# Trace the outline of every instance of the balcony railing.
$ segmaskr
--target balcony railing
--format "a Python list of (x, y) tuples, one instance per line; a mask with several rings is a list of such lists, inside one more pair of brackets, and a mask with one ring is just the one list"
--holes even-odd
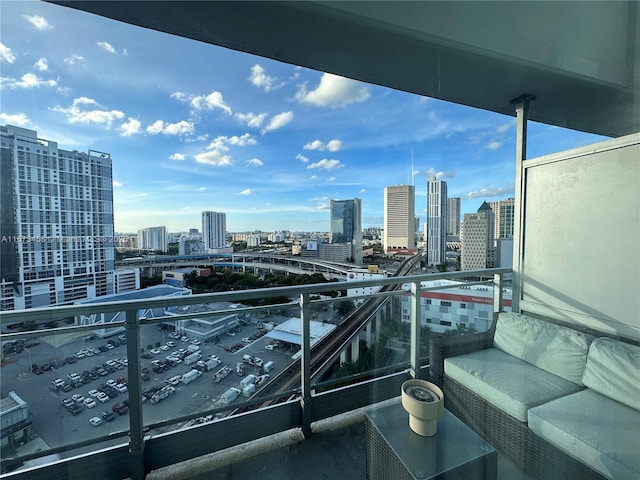
[[(143, 479), (148, 472), (165, 466), (295, 428), (308, 435), (314, 422), (397, 396), (402, 382), (411, 377), (425, 377), (428, 372), (428, 353), (423, 305), (425, 292), (443, 291), (456, 285), (423, 287), (422, 282), (437, 280), (457, 280), (467, 288), (482, 284), (493, 290), (491, 314), (503, 310), (503, 293), (513, 272), (509, 269), (486, 270), (390, 277), (375, 280), (320, 284), (115, 302), (98, 303), (5, 312), (0, 316), (3, 327), (14, 324), (40, 324), (95, 314), (124, 312), (124, 320), (106, 325), (79, 325), (3, 334), (3, 344), (23, 339), (26, 346), (44, 338), (61, 340), (47, 344), (64, 345), (62, 339), (87, 337), (98, 328), (123, 328), (126, 336), (126, 367), (112, 375), (127, 375), (128, 423), (110, 422), (110, 433), (105, 435), (84, 420), (84, 436), (78, 432), (77, 423), (60, 404), (63, 393), (49, 391), (62, 415), (43, 411), (53, 400), (41, 394), (54, 375), (34, 375), (30, 368), (45, 356), (57, 354), (53, 346), (44, 353), (33, 347), (5, 360), (28, 366), (18, 373), (18, 395), (24, 394), (30, 411), (38, 412), (33, 427), (35, 434), (55, 417), (61, 417), (63, 439), (40, 451), (29, 453), (11, 453), (3, 446), (2, 464), (4, 477), (38, 479), (88, 478), (99, 468), (101, 478), (124, 478)], [(144, 402), (143, 355), (149, 356), (150, 339), (167, 332), (158, 330), (159, 325), (183, 320), (238, 315), (251, 325), (259, 318), (268, 321), (275, 312), (300, 319), (301, 349), (296, 361), (280, 351), (281, 367), (257, 393), (226, 404), (205, 396), (208, 387), (176, 403), (174, 398), (154, 405)], [(360, 339), (371, 348), (372, 337), (388, 343), (383, 346), (403, 345), (401, 332), (391, 339), (381, 334), (387, 324), (401, 327), (409, 325), (407, 342), (382, 364), (372, 363), (359, 373), (327, 380), (317, 373), (345, 359), (358, 358)], [(328, 326), (327, 313), (339, 302), (356, 299), (362, 305), (347, 317), (340, 317), (331, 334), (312, 346), (312, 318)], [(163, 309), (226, 302), (233, 304), (221, 310), (172, 316)], [(240, 301), (287, 296), (292, 302), (259, 307), (237, 307)], [(324, 295), (339, 290), (367, 288), (380, 287), (377, 293), (331, 298)], [(3, 367), (3, 398), (7, 395), (7, 373), (12, 366)], [(402, 297), (409, 306), (410, 318), (402, 320)], [(53, 456), (55, 461), (27, 468), (23, 467)], [(242, 364), (243, 350), (229, 356)], [(141, 312), (166, 312), (154, 318)], [(105, 405), (111, 407), (117, 398)], [(238, 338), (225, 338), (240, 343)], [(56, 373), (66, 372), (62, 366)]]

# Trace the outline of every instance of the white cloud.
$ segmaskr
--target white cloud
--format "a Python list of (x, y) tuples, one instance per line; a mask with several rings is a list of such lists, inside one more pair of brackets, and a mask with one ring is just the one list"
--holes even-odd
[(248, 165), (256, 167), (261, 167), (265, 164), (259, 159), (257, 158), (253, 158), (247, 161), (247, 163)]
[(190, 101), (190, 105), (194, 110), (199, 111), (207, 110), (208, 111), (213, 110), (217, 108), (221, 109), (230, 115), (232, 113), (231, 109), (224, 101), (223, 97), (221, 93), (217, 91), (212, 91), (211, 94), (192, 97)]
[(141, 197), (146, 197), (148, 195), (145, 191), (145, 193), (141, 193), (136, 195), (136, 196)]
[(281, 84), (276, 84), (278, 78), (267, 75), (265, 69), (257, 63), (251, 69), (251, 74), (249, 78), (252, 84), (259, 88), (263, 89), (266, 93), (279, 88), (283, 85)]
[(510, 195), (514, 193), (514, 184), (503, 186), (504, 187), (485, 188), (477, 191), (473, 191), (467, 194), (467, 199), (483, 198), (490, 197), (494, 197), (506, 195)]
[(319, 161), (311, 164), (306, 168), (310, 169), (319, 168), (329, 170), (331, 170), (345, 166), (339, 160), (333, 159), (323, 159)]
[(113, 187), (122, 187), (123, 185), (122, 183), (116, 180), (113, 180), (112, 183)]
[(170, 98), (172, 98), (176, 99), (180, 101), (188, 101), (188, 97), (185, 93), (181, 92), (175, 92), (170, 95)]
[(328, 151), (334, 152), (338, 151), (342, 149), (343, 144), (340, 140), (334, 139), (332, 140), (331, 140), (327, 143), (326, 147)]
[(205, 191), (208, 189), (205, 187), (200, 187), (196, 190), (199, 191)]
[(242, 191), (237, 193), (237, 195), (242, 195), (246, 196), (254, 194), (255, 192), (250, 189), (246, 189)]
[(100, 48), (107, 52), (111, 54), (117, 55), (117, 51), (115, 49), (110, 43), (103, 41), (98, 41), (97, 44)]
[(244, 123), (248, 126), (254, 128), (260, 128), (267, 115), (266, 113), (254, 114), (253, 111), (245, 114), (241, 113), (236, 113), (235, 116), (237, 119)]
[(485, 149), (490, 150), (496, 150), (500, 148), (502, 146), (503, 142), (497, 141), (490, 141), (485, 147)]
[(194, 156), (196, 162), (216, 166), (224, 166), (233, 165), (233, 161), (230, 156), (214, 150), (215, 151), (210, 151), (201, 153)]
[(35, 15), (34, 16), (26, 15), (22, 16), (37, 29), (42, 31), (53, 28), (44, 17)]
[(319, 140), (315, 140), (313, 141), (308, 143), (303, 146), (303, 149), (308, 150), (324, 150), (324, 144)]
[(367, 190), (363, 188), (363, 190), (362, 188), (359, 192), (359, 194), (363, 194), (367, 192)]
[(268, 124), (262, 131), (263, 134), (267, 132), (279, 129), (283, 127), (292, 121), (294, 116), (292, 111), (283, 112), (272, 117)]
[(170, 158), (168, 159), (179, 161), (184, 161), (186, 157), (185, 156), (184, 154), (178, 153), (174, 153), (168, 157)]
[(455, 177), (456, 175), (454, 171), (448, 172), (438, 171), (433, 168), (430, 168), (430, 169), (426, 171), (427, 179), (431, 178), (431, 177), (435, 176), (437, 180), (441, 180)]
[(48, 63), (46, 59), (44, 58), (40, 58), (34, 65), (35, 68), (42, 72), (48, 70)]
[(128, 56), (128, 50), (125, 48), (124, 47), (122, 52), (123, 56)]
[(333, 176), (331, 177), (329, 177), (328, 180), (329, 182), (333, 182), (337, 179)]
[(498, 126), (495, 131), (497, 134), (501, 134), (506, 133), (506, 131), (510, 128), (510, 124), (504, 124), (499, 126)]
[(84, 58), (81, 56), (76, 54), (72, 54), (71, 57), (68, 57), (63, 60), (66, 65), (72, 66), (78, 63), (84, 62)]
[(325, 144), (319, 140), (315, 140), (304, 145), (303, 148), (307, 150), (315, 150), (322, 151), (326, 150), (334, 152), (341, 150), (342, 146), (342, 141), (334, 139)]
[(330, 208), (331, 207), (327, 204), (323, 203), (316, 207), (317, 210), (329, 210)]
[(28, 118), (24, 113), (10, 114), (6, 114), (0, 111), (0, 119), (3, 123), (21, 126), (26, 125), (30, 122)]
[(245, 146), (254, 145), (258, 142), (248, 133), (246, 133), (240, 136), (233, 136), (229, 137), (225, 136), (219, 136), (214, 139), (209, 145), (207, 149), (211, 150), (228, 151), (230, 146)]
[(152, 135), (156, 135), (161, 133), (165, 135), (182, 135), (189, 134), (194, 132), (194, 125), (192, 122), (184, 121), (185, 120), (175, 123), (166, 123), (162, 120), (158, 120), (151, 125), (146, 128), (147, 133)]
[(320, 107), (340, 108), (353, 103), (359, 103), (368, 99), (370, 95), (368, 90), (365, 84), (339, 76), (327, 73), (324, 73), (319, 84), (315, 89), (308, 91), (305, 83), (300, 85), (295, 97), (299, 102), (314, 105)]
[[(86, 124), (91, 123), (102, 124), (109, 128), (114, 121), (124, 118), (124, 113), (117, 110), (113, 110), (109, 111), (104, 109), (93, 99), (85, 97), (79, 97), (74, 99), (72, 105), (66, 108), (60, 106), (52, 107), (52, 111), (60, 112), (66, 114), (68, 123), (81, 123)], [(86, 109), (89, 107), (100, 107), (100, 108)]]
[(316, 180), (317, 179), (317, 175), (314, 175), (310, 176), (311, 181), (312, 180)]
[(298, 154), (296, 157), (297, 160), (299, 160), (304, 163), (308, 163), (309, 162), (309, 158), (306, 157), (301, 154)]
[(57, 86), (57, 82), (54, 80), (47, 80), (43, 79), (32, 73), (27, 73), (22, 76), (20, 80), (4, 78), (2, 83), (13, 89), (18, 88), (30, 89), (42, 87), (53, 87)]
[(141, 122), (138, 120), (133, 118), (129, 118), (127, 122), (123, 123), (120, 127), (121, 135), (127, 137), (132, 136), (141, 132)]
[(12, 50), (7, 46), (0, 42), (0, 61), (1, 61), (9, 63), (13, 63), (16, 59), (16, 57)]

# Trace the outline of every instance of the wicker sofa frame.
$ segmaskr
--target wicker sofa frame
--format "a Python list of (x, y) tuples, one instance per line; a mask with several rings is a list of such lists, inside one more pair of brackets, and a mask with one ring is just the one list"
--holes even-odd
[[(442, 388), (445, 396), (445, 407), (469, 426), (501, 453), (507, 456), (523, 471), (534, 478), (554, 480), (585, 479), (600, 480), (606, 478), (535, 434), (526, 424), (514, 418), (488, 402), (460, 383), (444, 375), (444, 359), (492, 347), (496, 323), (495, 318), (489, 331), (478, 334), (432, 338), (430, 345), (430, 368), (431, 380)], [(550, 322), (597, 336), (610, 336), (586, 327), (573, 325), (556, 320), (529, 314)], [(627, 339), (611, 336), (620, 340), (635, 344), (639, 343)]]

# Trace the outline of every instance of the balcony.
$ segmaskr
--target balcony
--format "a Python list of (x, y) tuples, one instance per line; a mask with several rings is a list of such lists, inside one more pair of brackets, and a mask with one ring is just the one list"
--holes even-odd
[[(402, 322), (400, 313), (409, 306), (420, 313), (420, 292), (443, 291), (441, 286), (423, 288), (424, 281), (449, 280), (448, 287), (482, 288), (495, 292), (487, 297), (490, 311), (504, 303), (502, 296), (507, 289), (504, 277), (512, 272), (506, 268), (482, 271), (391, 277), (375, 281), (351, 282), (348, 287), (382, 287), (378, 293), (357, 298), (363, 304), (343, 320), (332, 307), (346, 299), (321, 296), (336, 289), (335, 283), (225, 293), (90, 304), (2, 313), (2, 324), (60, 321), (69, 317), (88, 318), (91, 314), (125, 312), (126, 319), (105, 325), (77, 325), (3, 335), (4, 343), (24, 340), (24, 351), (7, 356), (8, 363), (3, 369), (3, 389), (12, 388), (25, 399), (35, 417), (31, 429), (32, 441), (11, 451), (3, 448), (3, 466), (8, 471), (16, 466), (60, 457), (63, 461), (45, 465), (32, 470), (20, 469), (6, 475), (16, 478), (74, 478), (91, 473), (100, 464), (103, 478), (137, 477), (200, 456), (223, 451), (241, 465), (256, 443), (294, 442), (307, 437), (332, 449), (332, 443), (322, 439), (348, 434), (354, 441), (354, 454), (362, 464), (362, 409), (398, 397), (400, 383), (414, 375), (428, 375), (428, 328), (415, 328), (417, 319)], [(272, 383), (286, 376), (289, 386), (269, 390), (270, 383), (249, 398), (223, 403), (209, 399), (240, 380), (235, 372), (216, 389), (211, 377), (222, 365), (202, 374), (205, 378), (193, 382), (198, 388), (187, 395), (185, 384), (176, 395), (156, 404), (153, 400), (141, 402), (148, 386), (141, 371), (156, 348), (150, 338), (165, 340), (163, 354), (153, 353), (156, 359), (167, 353), (168, 331), (157, 328), (168, 324), (180, 329), (185, 318), (211, 317), (211, 312), (192, 313), (187, 308), (207, 302), (230, 307), (214, 312), (217, 317), (238, 316), (245, 325), (243, 332), (258, 332), (256, 325), (272, 318), (300, 317), (302, 350), (298, 360), (291, 360), (292, 352), (266, 350), (267, 337), (263, 336), (244, 346), (233, 335), (230, 331), (219, 344), (202, 343), (202, 353), (216, 352), (240, 363), (248, 353), (277, 359), (279, 375), (272, 375)], [(127, 377), (127, 392), (107, 403), (107, 408), (127, 397), (129, 413), (97, 427), (89, 426), (88, 417), (103, 410), (102, 405), (85, 409), (76, 419), (59, 402), (75, 392), (85, 394), (101, 381), (99, 376), (82, 381), (64, 377), (67, 370), (82, 371), (95, 363), (121, 367), (104, 378)], [(363, 346), (371, 347), (382, 338), (387, 345), (395, 344), (379, 366), (375, 363), (358, 374), (339, 378), (317, 375), (320, 370), (363, 353)], [(333, 332), (311, 348), (312, 319), (338, 323)], [(298, 301), (254, 308), (239, 307), (238, 301), (268, 297), (288, 297)], [(125, 330), (126, 345), (106, 349), (108, 338), (96, 339), (94, 332)], [(70, 356), (81, 358), (40, 374), (34, 370), (54, 356), (63, 362)], [(186, 314), (141, 318), (141, 312), (166, 311), (177, 308)], [(153, 384), (186, 369), (176, 367), (169, 371), (151, 374)], [(50, 385), (56, 376), (74, 385), (68, 393)], [(397, 326), (397, 334), (381, 337), (383, 327)], [(287, 371), (287, 362), (302, 372), (298, 379)], [(243, 347), (235, 353), (224, 351), (223, 344)], [(336, 430), (343, 421), (354, 425)], [(409, 273), (414, 263), (411, 259), (405, 271)], [(194, 345), (178, 339), (173, 344)], [(62, 435), (52, 434), (51, 429), (61, 429)], [(404, 337), (402, 325), (411, 332)], [(85, 346), (73, 356), (69, 352)]]
[[(2, 475), (8, 478), (166, 478), (204, 478), (213, 470), (222, 478), (249, 478), (247, 470), (267, 476), (296, 478), (310, 470), (340, 478), (345, 463), (364, 476), (361, 409), (397, 398), (402, 380), (430, 373), (417, 302), (423, 280), (490, 276), (489, 284), (496, 285), (493, 312), (500, 311), (504, 275), (513, 274), (513, 310), (544, 314), (603, 331), (640, 338), (638, 319), (639, 260), (637, 248), (615, 255), (615, 245), (636, 246), (639, 238), (638, 133), (567, 153), (526, 160), (526, 109), (517, 111), (519, 148), (516, 157), (516, 229), (513, 272), (500, 270), (386, 279), (379, 285), (412, 284), (408, 358), (399, 357), (389, 365), (373, 365), (366, 376), (327, 382), (313, 377), (309, 322), (325, 303), (310, 298), (327, 290), (321, 286), (250, 292), (2, 313), (2, 324), (48, 321), (105, 312), (125, 312), (126, 319), (118, 324), (127, 334), (120, 358), (127, 358), (129, 414), (117, 418), (108, 434), (84, 420), (82, 431), (73, 423), (60, 421), (59, 444), (9, 458), (3, 445), (3, 462), (18, 463), (59, 455), (62, 460)], [(385, 11), (352, 12), (348, 6), (333, 7), (310, 1), (309, 11), (297, 4), (261, 2), (250, 9), (227, 2), (189, 2), (189, 8), (225, 9), (226, 15), (192, 10), (177, 18), (169, 1), (150, 8), (134, 1), (127, 9), (114, 2), (57, 2), (148, 27), (426, 95), (506, 113), (517, 114), (509, 99), (534, 90), (538, 99), (531, 118), (546, 123), (617, 136), (638, 132), (638, 40), (635, 34), (639, 12), (634, 2), (617, 2), (608, 13), (600, 3), (585, 7), (569, 1), (550, 14), (530, 15), (514, 6), (493, 3), (490, 9), (510, 9), (487, 27), (491, 14), (475, 10), (452, 38), (435, 33), (448, 12), (422, 15), (385, 16)], [(144, 340), (165, 318), (140, 318), (140, 310), (214, 302), (232, 302), (275, 295), (295, 296), (299, 303), (280, 307), (297, 309), (302, 335), (301, 378), (281, 392), (215, 407), (186, 402), (181, 410), (154, 416), (156, 405), (142, 404), (141, 349), (148, 350)], [(580, 58), (562, 41), (566, 17), (586, 19), (602, 41), (596, 58)], [(536, 39), (524, 36), (512, 43), (501, 28), (526, 23), (551, 28), (549, 49), (535, 49)], [(26, 347), (16, 371), (16, 384), (25, 387), (46, 378), (29, 371), (40, 346)], [(88, 336), (95, 326), (65, 326), (46, 333), (60, 339)], [(500, 456), (499, 479), (520, 478), (521, 473)], [(42, 331), (6, 335), (3, 339), (38, 343)], [(39, 390), (33, 404), (49, 401), (61, 413), (59, 399)], [(380, 316), (399, 320), (403, 312), (379, 306)], [(377, 298), (389, 305), (406, 292), (390, 291)], [(277, 19), (290, 27), (280, 38), (270, 32)], [(34, 432), (52, 410), (36, 410)], [(406, 23), (412, 19), (432, 22), (422, 31)], [(262, 470), (266, 458), (279, 460), (272, 473)], [(498, 36), (477, 44), (477, 35), (492, 30)], [(259, 316), (267, 309), (241, 309), (228, 310)], [(345, 51), (349, 39), (364, 33), (364, 40)], [(284, 398), (284, 402), (246, 411), (239, 411)], [(186, 425), (209, 415), (217, 419), (191, 426)], [(3, 366), (3, 387), (11, 367)], [(352, 352), (352, 341), (337, 350)], [(372, 57), (387, 52), (381, 63)], [(335, 469), (326, 458), (338, 458)], [(290, 42), (290, 37), (316, 43)], [(575, 22), (576, 32), (584, 27)]]

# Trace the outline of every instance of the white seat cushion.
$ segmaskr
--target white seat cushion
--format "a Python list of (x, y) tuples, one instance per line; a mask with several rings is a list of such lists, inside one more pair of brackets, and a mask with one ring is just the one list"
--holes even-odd
[(590, 344), (595, 337), (571, 329), (515, 312), (502, 312), (499, 316), (496, 326), (493, 346), (501, 350), (560, 377), (582, 386), (582, 379)]
[(528, 416), (529, 428), (547, 441), (606, 477), (619, 480), (630, 479), (637, 480), (640, 476), (640, 412), (588, 389), (576, 393), (530, 409)]
[(519, 420), (526, 423), (528, 409), (559, 397), (580, 391), (581, 387), (571, 382), (532, 365), (495, 348), (491, 348), (459, 356), (446, 358), (444, 364), (445, 374), (462, 384), (492, 404)]

